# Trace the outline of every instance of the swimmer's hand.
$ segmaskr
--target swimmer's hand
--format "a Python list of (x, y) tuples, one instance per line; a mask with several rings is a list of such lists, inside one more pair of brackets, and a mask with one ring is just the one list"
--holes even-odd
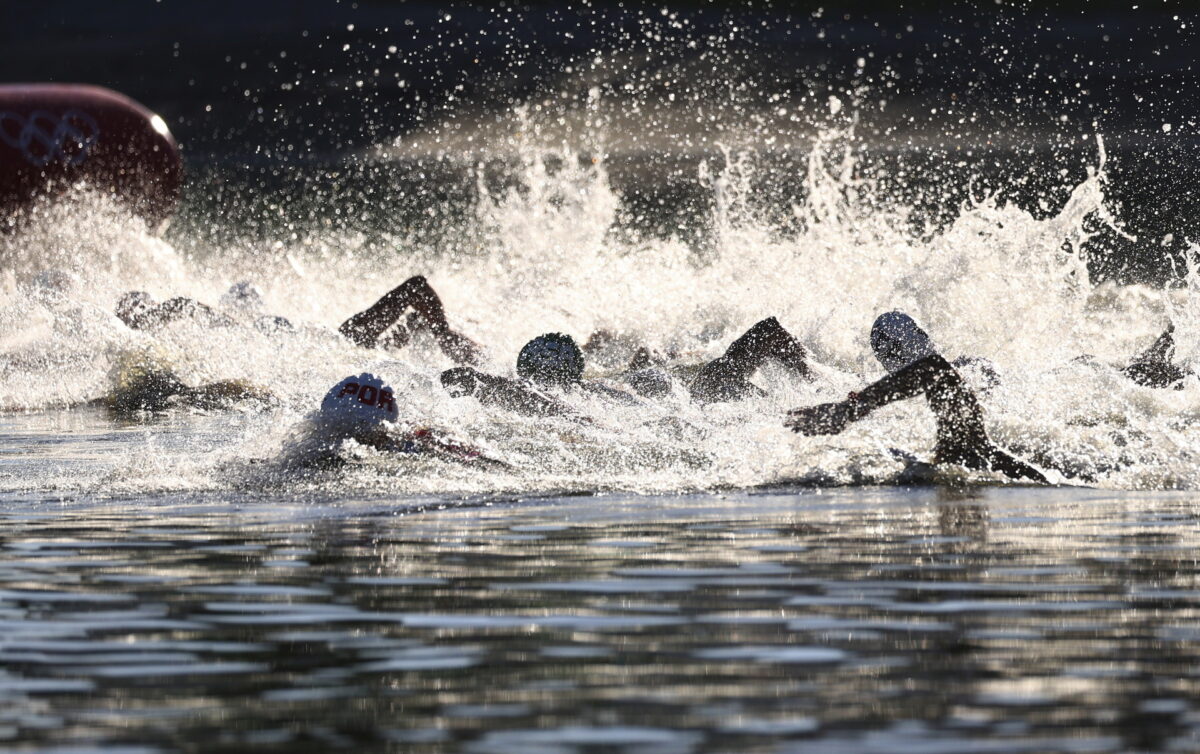
[(827, 403), (789, 411), (784, 425), (796, 432), (807, 436), (840, 434), (854, 417), (849, 401)]
[(457, 367), (443, 371), (440, 380), (443, 386), (452, 397), (474, 396), (482, 403), (497, 406), (529, 416), (575, 416), (575, 412), (559, 400), (542, 394), (528, 385), (514, 380), (484, 373), (470, 367)]
[(186, 387), (180, 390), (180, 395), (184, 401), (198, 408), (209, 410), (226, 409), (238, 403), (247, 402), (259, 403), (265, 406), (278, 405), (278, 399), (274, 394), (264, 388), (252, 384), (243, 380), (225, 380), (199, 386), (194, 388)]

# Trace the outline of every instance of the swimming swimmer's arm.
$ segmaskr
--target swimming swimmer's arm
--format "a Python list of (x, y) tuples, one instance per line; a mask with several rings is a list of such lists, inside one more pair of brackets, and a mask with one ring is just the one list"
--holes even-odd
[(596, 382), (587, 381), (579, 383), (579, 388), (584, 391), (596, 395), (621, 403), (632, 406), (636, 406), (643, 405), (643, 402), (628, 392)]
[(497, 406), (529, 416), (567, 416), (575, 414), (566, 404), (537, 392), (518, 381), (484, 373), (470, 367), (457, 367), (443, 372), (441, 376), (442, 385), (454, 398), (472, 394), (483, 403)]
[(890, 403), (925, 394), (937, 420), (937, 458), (938, 462), (957, 463), (971, 468), (1000, 472), (1014, 479), (1026, 479), (1040, 483), (1048, 483), (1046, 477), (1038, 470), (1000, 449), (989, 439), (983, 426), (982, 409), (955, 369), (939, 354), (931, 354), (848, 396), (847, 400), (790, 411), (784, 425), (805, 435), (838, 434), (850, 423), (865, 417), (872, 411)]
[(133, 329), (150, 329), (163, 326), (175, 321), (191, 318), (202, 320), (207, 324), (218, 327), (228, 327), (236, 324), (233, 319), (205, 304), (187, 297), (176, 297), (143, 310), (119, 316)]
[(268, 405), (278, 404), (278, 398), (268, 390), (242, 380), (224, 380), (195, 387), (186, 387), (180, 390), (180, 394), (185, 401), (194, 406), (204, 409), (223, 409), (235, 404), (247, 401)]
[(419, 429), (406, 434), (404, 440), (420, 449), (421, 451), (443, 459), (465, 464), (493, 466), (499, 468), (507, 468), (511, 466), (503, 461), (485, 456), (480, 449), (445, 437), (430, 429)]
[(917, 396), (924, 393), (930, 395), (931, 403), (936, 403), (950, 387), (961, 387), (961, 379), (946, 360), (938, 354), (932, 354), (888, 375), (842, 401), (789, 411), (785, 425), (797, 432), (808, 435), (838, 434), (850, 423), (862, 419), (872, 411), (890, 403)]
[(438, 295), (423, 276), (413, 276), (386, 294), (370, 307), (346, 320), (339, 328), (340, 333), (358, 345), (366, 348), (375, 347), (380, 336), (390, 327), (410, 308), (417, 314), (417, 320), (429, 329), (446, 355), (458, 363), (474, 364), (480, 362), (481, 348), (468, 338), (450, 328), (445, 316), (444, 307)]
[(693, 399), (704, 402), (714, 402), (740, 399), (751, 393), (762, 393), (748, 380), (767, 359), (774, 359), (804, 378), (810, 377), (810, 370), (806, 362), (806, 351), (796, 338), (786, 331), (774, 316), (757, 323), (733, 342), (722, 356), (706, 364), (689, 386)]

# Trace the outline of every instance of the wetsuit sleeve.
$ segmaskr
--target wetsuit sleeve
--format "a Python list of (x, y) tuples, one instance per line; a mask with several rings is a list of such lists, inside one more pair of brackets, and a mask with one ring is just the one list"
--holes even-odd
[(193, 318), (215, 327), (228, 327), (235, 324), (233, 319), (205, 304), (187, 297), (175, 297), (137, 314), (130, 324), (136, 329), (147, 329), (159, 327), (181, 319)]
[(1022, 461), (995, 446), (991, 446), (986, 460), (989, 469), (1003, 474), (1013, 479), (1027, 479), (1036, 483), (1049, 484), (1049, 481), (1042, 472), (1029, 464)]
[(924, 394), (937, 420), (938, 448), (939, 454), (963, 447), (990, 445), (984, 428), (982, 410), (976, 398), (955, 369), (940, 355), (935, 353), (922, 358), (868, 386), (852, 397), (849, 402), (850, 421), (854, 421), (887, 404)]
[(807, 434), (839, 434), (848, 423), (860, 420), (879, 408), (891, 403), (925, 394), (939, 420), (951, 418), (956, 413), (972, 416), (979, 413), (977, 405), (963, 384), (961, 378), (940, 355), (935, 354), (921, 359), (867, 386), (844, 401), (790, 411), (787, 424), (797, 431)]
[(853, 418), (857, 419), (882, 406), (919, 395), (933, 393), (940, 397), (949, 392), (965, 388), (960, 377), (950, 364), (939, 354), (932, 354), (888, 375), (857, 392), (851, 400)]
[(442, 372), (441, 379), (443, 387), (456, 396), (473, 395), (482, 403), (496, 406), (529, 416), (568, 416), (574, 413), (566, 404), (538, 392), (518, 381), (484, 373), (470, 367), (458, 367)]
[(988, 438), (983, 423), (983, 414), (977, 400), (954, 368), (939, 354), (930, 354), (866, 387), (843, 402), (827, 404), (791, 412), (786, 423), (796, 431), (807, 434), (837, 434), (848, 424), (863, 418), (876, 409), (891, 403), (924, 394), (935, 416), (937, 428), (936, 460), (940, 463), (955, 463), (979, 470), (997, 471), (1015, 479), (1023, 478), (1043, 483), (1047, 481), (1041, 472), (998, 448)]
[(399, 320), (410, 307), (415, 314), (412, 322), (427, 329), (435, 338), (445, 354), (458, 363), (475, 364), (480, 362), (480, 347), (468, 338), (450, 328), (446, 318), (443, 304), (438, 295), (423, 276), (413, 276), (386, 294), (370, 307), (346, 320), (339, 328), (339, 332), (357, 345), (368, 348), (377, 346), (381, 335)]
[(776, 359), (805, 378), (809, 376), (805, 349), (792, 335), (785, 330), (775, 317), (770, 317), (757, 323), (733, 342), (722, 356), (706, 364), (690, 385), (689, 389), (693, 398), (704, 403), (739, 399), (762, 392), (748, 380), (767, 359)]
[(339, 327), (339, 332), (356, 344), (363, 347), (374, 347), (380, 335), (395, 323), (409, 307), (431, 313), (441, 312), (444, 321), (444, 313), (440, 300), (423, 276), (412, 276), (383, 296), (369, 308), (352, 316)]
[(587, 392), (607, 398), (611, 400), (633, 406), (643, 405), (639, 399), (627, 392), (598, 383), (594, 382), (582, 382), (579, 387)]

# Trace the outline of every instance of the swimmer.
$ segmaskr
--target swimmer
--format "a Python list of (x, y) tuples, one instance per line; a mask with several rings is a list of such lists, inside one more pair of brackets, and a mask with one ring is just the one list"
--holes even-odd
[[(641, 406), (641, 400), (630, 393), (593, 380), (583, 380), (584, 355), (571, 336), (560, 333), (546, 333), (528, 342), (518, 355), (517, 370), (520, 381), (482, 373), (467, 366), (449, 370), (442, 374), (442, 385), (455, 396), (473, 395), (483, 402), (530, 415), (568, 415), (574, 412), (561, 401), (542, 393), (546, 389), (567, 392), (586, 392), (624, 405)], [(732, 343), (723, 355), (703, 366), (688, 387), (692, 399), (700, 403), (736, 400), (763, 393), (749, 379), (767, 359), (775, 359), (806, 379), (810, 375), (803, 346), (781, 326), (776, 318), (771, 317), (756, 324)], [(671, 392), (671, 378), (665, 371), (655, 368), (646, 349), (639, 348), (623, 378), (641, 397), (658, 398)]]
[(887, 376), (840, 401), (790, 411), (784, 425), (796, 432), (808, 435), (839, 434), (850, 423), (864, 418), (872, 411), (890, 403), (924, 394), (936, 418), (935, 463), (958, 464), (975, 470), (999, 472), (1013, 479), (1023, 479), (1037, 483), (1049, 483), (1043, 473), (999, 448), (988, 437), (983, 424), (983, 412), (973, 392), (967, 387), (958, 371), (936, 351), (928, 334), (907, 315), (900, 312), (889, 312), (879, 317), (872, 328), (871, 344), (877, 358), (889, 372)]
[(485, 456), (480, 449), (449, 439), (445, 433), (428, 428), (402, 428), (399, 424), (398, 397), (393, 389), (373, 374), (365, 373), (344, 378), (327, 392), (318, 411), (309, 421), (319, 447), (326, 456), (348, 439), (386, 453), (423, 454), (458, 463), (508, 466), (503, 462)]
[[(795, 375), (807, 379), (811, 378), (805, 348), (773, 316), (757, 323), (732, 343), (723, 355), (701, 366), (686, 386), (692, 399), (702, 404), (736, 400), (765, 394), (749, 380), (766, 361), (773, 360), (792, 371)], [(614, 366), (614, 360), (623, 356), (630, 361), (621, 376), (622, 381), (644, 397), (657, 398), (671, 391), (671, 377), (654, 363), (659, 360), (645, 347), (629, 336), (600, 329), (591, 336), (583, 348), (584, 352), (607, 366)]]
[[(359, 346), (369, 349), (378, 346), (402, 347), (409, 342), (412, 333), (425, 331), (432, 335), (447, 357), (459, 364), (476, 365), (482, 361), (482, 348), (472, 340), (452, 329), (448, 323), (441, 299), (423, 276), (412, 276), (386, 294), (370, 307), (346, 320), (338, 329), (341, 334)], [(410, 314), (402, 324), (399, 319), (410, 310)]]
[[(345, 321), (338, 329), (339, 333), (358, 345), (369, 348), (378, 346), (400, 348), (408, 344), (413, 333), (429, 332), (447, 356), (458, 363), (478, 364), (482, 357), (482, 349), (467, 337), (452, 329), (447, 322), (441, 300), (423, 276), (414, 276), (405, 281), (368, 308)], [(153, 330), (179, 320), (189, 319), (209, 327), (231, 327), (247, 321), (266, 333), (296, 329), (288, 319), (262, 313), (264, 306), (262, 293), (253, 283), (243, 281), (234, 284), (221, 298), (220, 310), (188, 297), (176, 297), (160, 303), (144, 291), (131, 291), (122, 296), (116, 307), (116, 315), (133, 330)], [(403, 323), (399, 321), (406, 313), (410, 314)]]
[(444, 371), (441, 376), (442, 385), (453, 397), (474, 396), (483, 403), (531, 416), (568, 416), (576, 414), (573, 409), (557, 398), (546, 394), (546, 390), (565, 392), (586, 392), (629, 405), (639, 405), (638, 399), (626, 392), (596, 382), (582, 380), (585, 363), (583, 353), (571, 336), (560, 333), (546, 333), (531, 340), (520, 351), (517, 361), (517, 373), (521, 379), (517, 380), (484, 373), (471, 367), (459, 367)]
[(171, 369), (151, 358), (139, 358), (136, 363), (125, 365), (121, 368), (116, 387), (98, 402), (118, 416), (134, 416), (139, 414), (162, 412), (172, 408), (187, 407), (209, 410), (227, 409), (239, 404), (250, 403), (264, 407), (277, 404), (277, 399), (270, 391), (241, 380), (224, 380), (195, 387), (185, 384)]
[(290, 321), (282, 317), (262, 313), (264, 305), (261, 291), (253, 284), (247, 281), (236, 282), (221, 298), (219, 309), (187, 297), (175, 297), (162, 302), (157, 301), (146, 291), (129, 291), (118, 300), (115, 309), (115, 315), (133, 330), (154, 330), (180, 320), (187, 319), (208, 327), (232, 327), (241, 322), (249, 321), (259, 330), (269, 334), (282, 330), (290, 331), (295, 329)]
[(152, 330), (182, 319), (192, 319), (207, 326), (216, 327), (231, 327), (237, 323), (232, 317), (196, 300), (185, 297), (175, 297), (159, 303), (146, 291), (130, 291), (122, 296), (117, 302), (115, 312), (117, 317), (133, 330)]
[(772, 316), (757, 323), (733, 342), (722, 356), (705, 365), (688, 386), (693, 399), (701, 403), (709, 403), (738, 400), (753, 396), (760, 396), (765, 393), (749, 380), (766, 360), (775, 360), (801, 378), (811, 379), (811, 373), (806, 361), (807, 355), (803, 346)]

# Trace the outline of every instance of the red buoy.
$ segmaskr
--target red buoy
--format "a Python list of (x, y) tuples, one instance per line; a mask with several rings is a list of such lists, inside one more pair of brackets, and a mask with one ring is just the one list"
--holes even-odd
[(3, 219), (17, 213), (39, 197), (55, 197), (77, 185), (112, 196), (155, 225), (171, 214), (178, 202), (183, 171), (180, 150), (163, 119), (127, 97), (102, 87), (73, 84), (0, 84), (0, 225), (9, 225)]

